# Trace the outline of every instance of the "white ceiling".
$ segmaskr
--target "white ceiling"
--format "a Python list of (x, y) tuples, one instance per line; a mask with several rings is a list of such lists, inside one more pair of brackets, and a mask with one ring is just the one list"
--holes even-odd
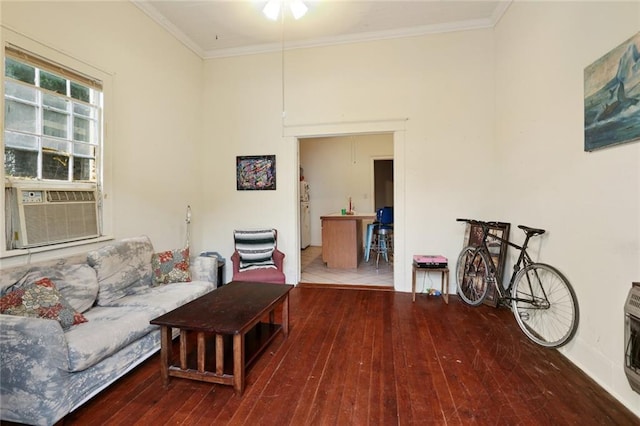
[(281, 50), (283, 46), (289, 48), (317, 46), (463, 30), (493, 27), (509, 6), (512, 0), (411, 0), (303, 0), (309, 9), (306, 15), (296, 22), (289, 12), (283, 20), (273, 21), (266, 18), (261, 11), (267, 0), (208, 0), (204, 1), (182, 0), (130, 0), (137, 6), (202, 58), (212, 58)]

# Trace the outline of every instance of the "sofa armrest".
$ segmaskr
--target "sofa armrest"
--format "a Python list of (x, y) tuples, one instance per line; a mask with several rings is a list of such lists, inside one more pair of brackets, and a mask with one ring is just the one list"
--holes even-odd
[(216, 288), (220, 285), (217, 281), (218, 273), (217, 275), (218, 263), (218, 259), (215, 257), (197, 256), (190, 260), (190, 270), (193, 281), (205, 281), (212, 282)]
[(61, 411), (65, 411), (66, 401), (58, 401), (59, 397), (52, 400), (52, 396), (59, 395), (59, 388), (66, 384), (69, 367), (67, 344), (62, 327), (57, 321), (8, 315), (0, 315), (0, 393), (2, 401), (0, 416), (3, 419), (36, 424), (47, 423)]

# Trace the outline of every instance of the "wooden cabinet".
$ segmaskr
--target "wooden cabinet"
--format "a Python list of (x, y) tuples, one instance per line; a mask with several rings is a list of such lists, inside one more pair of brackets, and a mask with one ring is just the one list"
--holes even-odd
[(362, 221), (366, 219), (369, 220), (376, 217), (374, 214), (355, 215), (348, 215), (335, 214), (331, 215), (321, 216), (322, 228), (322, 258), (329, 268), (348, 269), (356, 269), (363, 256), (363, 242)]

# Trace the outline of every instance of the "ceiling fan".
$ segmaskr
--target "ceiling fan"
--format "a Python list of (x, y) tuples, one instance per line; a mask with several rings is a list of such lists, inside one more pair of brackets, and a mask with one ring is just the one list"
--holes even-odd
[[(269, 0), (263, 8), (263, 12), (266, 17), (272, 20), (277, 20), (284, 6), (288, 6), (289, 9), (296, 20), (300, 18), (305, 15), (309, 8), (304, 4), (302, 0)], [(282, 11), (283, 15), (286, 12)]]

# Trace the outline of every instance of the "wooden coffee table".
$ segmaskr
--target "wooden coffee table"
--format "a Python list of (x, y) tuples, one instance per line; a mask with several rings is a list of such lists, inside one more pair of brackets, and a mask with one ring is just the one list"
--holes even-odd
[[(170, 376), (234, 386), (235, 393), (242, 395), (245, 384), (245, 370), (274, 338), (281, 330), (287, 338), (289, 325), (289, 292), (294, 285), (234, 281), (155, 319), (150, 322), (161, 327), (161, 369), (164, 385), (168, 385)], [(180, 329), (179, 365), (173, 365), (172, 336), (172, 328)], [(275, 310), (282, 306), (282, 324), (275, 324)], [(195, 345), (196, 349), (195, 354), (191, 347)], [(268, 316), (268, 322), (261, 321)], [(215, 356), (206, 356), (212, 352)]]

